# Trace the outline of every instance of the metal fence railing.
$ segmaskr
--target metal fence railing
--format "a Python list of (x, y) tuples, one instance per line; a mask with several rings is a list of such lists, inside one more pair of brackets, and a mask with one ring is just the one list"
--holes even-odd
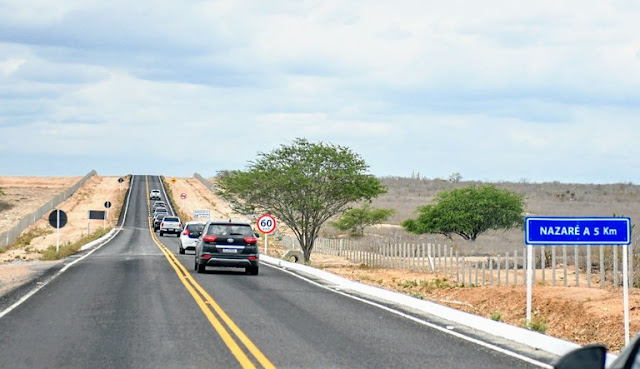
[(194, 173), (193, 177), (194, 177), (197, 179), (204, 185), (208, 188), (214, 193), (216, 193), (216, 188), (214, 185), (199, 174), (198, 173)]
[(55, 196), (49, 201), (38, 209), (21, 219), (18, 224), (7, 231), (0, 234), (0, 250), (4, 249), (16, 240), (23, 231), (61, 203), (67, 199), (77, 191), (88, 179), (97, 174), (96, 170), (92, 170), (74, 185), (68, 189)]
[[(435, 274), (461, 285), (472, 286), (499, 285), (524, 285), (526, 281), (526, 248), (522, 247), (505, 253), (492, 255), (467, 255), (448, 245), (429, 243), (401, 243), (390, 240), (375, 242), (368, 240), (336, 239), (318, 238), (314, 244), (313, 253), (339, 256), (356, 263), (371, 268), (388, 268), (409, 270)], [(622, 286), (622, 246), (597, 246), (585, 247), (563, 246), (548, 246), (544, 247), (534, 247), (533, 262), (534, 267), (533, 284), (557, 286), (609, 287)], [(630, 248), (629, 271), (630, 286), (640, 286), (639, 271), (634, 270), (634, 261), (638, 256), (636, 242)], [(280, 242), (289, 249), (301, 249), (294, 237), (286, 237)]]

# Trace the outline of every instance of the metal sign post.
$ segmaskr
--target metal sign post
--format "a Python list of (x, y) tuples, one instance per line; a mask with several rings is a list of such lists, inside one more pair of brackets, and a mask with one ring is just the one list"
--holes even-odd
[(106, 214), (103, 221), (103, 229), (107, 228), (106, 227), (106, 221), (108, 218), (108, 213), (109, 209), (112, 205), (113, 204), (109, 201), (106, 201), (104, 204), (104, 205), (106, 209)]
[(625, 341), (625, 346), (629, 344), (630, 334), (630, 330), (629, 323), (630, 325), (629, 310), (629, 293), (628, 264), (628, 257), (629, 245), (623, 245), (623, 292), (624, 323)]
[(527, 247), (527, 300), (526, 323), (529, 324), (531, 320), (531, 304), (533, 265), (532, 246), (537, 245), (582, 245), (586, 246), (623, 245), (623, 288), (624, 310), (625, 345), (629, 344), (628, 257), (628, 246), (631, 242), (631, 219), (626, 217), (525, 217), (525, 243)]
[(67, 216), (65, 212), (59, 209), (56, 209), (50, 213), (49, 218), (49, 224), (53, 227), (57, 229), (57, 233), (56, 240), (57, 238), (56, 247), (56, 253), (60, 252), (59, 251), (60, 241), (60, 229), (66, 225), (67, 221)]

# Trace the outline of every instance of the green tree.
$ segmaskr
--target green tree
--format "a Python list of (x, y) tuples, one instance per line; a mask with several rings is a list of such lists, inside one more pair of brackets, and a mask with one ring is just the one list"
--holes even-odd
[(361, 236), (364, 234), (364, 229), (368, 226), (378, 224), (388, 219), (395, 211), (391, 209), (372, 208), (368, 202), (359, 207), (347, 210), (339, 219), (334, 222), (329, 223), (341, 231), (349, 231), (352, 235)]
[(351, 203), (371, 199), (387, 191), (384, 185), (373, 176), (365, 173), (369, 167), (361, 157), (348, 148), (326, 143), (313, 143), (298, 137), (291, 145), (283, 145), (268, 153), (259, 153), (255, 161), (250, 162), (246, 171), (237, 170), (220, 172), (217, 179), (220, 191), (242, 203), (272, 214), (289, 226), (297, 238), (303, 250), (304, 259), (308, 262), (321, 226), (331, 217), (346, 210)]
[(492, 229), (508, 229), (524, 225), (524, 200), (523, 196), (504, 189), (499, 189), (494, 186), (472, 186), (439, 193), (436, 197), (435, 204), (428, 204), (417, 208), (418, 218), (405, 220), (402, 225), (406, 230), (416, 234), (431, 233), (442, 234), (450, 238), (452, 234), (457, 234), (466, 240), (475, 240), (479, 234)]

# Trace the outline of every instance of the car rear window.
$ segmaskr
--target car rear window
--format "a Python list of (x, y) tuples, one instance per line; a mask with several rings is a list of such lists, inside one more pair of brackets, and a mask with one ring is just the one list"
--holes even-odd
[(163, 221), (168, 222), (178, 222), (180, 221), (179, 218), (175, 217), (165, 216), (163, 219)]
[(187, 230), (189, 230), (191, 232), (196, 232), (194, 231), (201, 232), (204, 228), (204, 224), (191, 224), (187, 225)]
[(208, 235), (223, 236), (241, 236), (246, 237), (255, 236), (252, 229), (249, 225), (235, 224), (213, 224), (208, 227), (207, 232)]

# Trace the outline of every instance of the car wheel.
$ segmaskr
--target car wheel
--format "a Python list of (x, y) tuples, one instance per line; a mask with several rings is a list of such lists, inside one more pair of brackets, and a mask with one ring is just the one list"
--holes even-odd
[(259, 267), (255, 266), (257, 267), (248, 267), (245, 269), (247, 274), (254, 275), (258, 275), (259, 271)]
[(202, 264), (199, 264), (198, 262), (197, 267), (197, 273), (204, 273), (205, 271), (206, 265)]
[(179, 253), (181, 254), (185, 254), (185, 249), (181, 247), (179, 247)]
[(160, 233), (161, 238), (164, 234), (161, 230)]

